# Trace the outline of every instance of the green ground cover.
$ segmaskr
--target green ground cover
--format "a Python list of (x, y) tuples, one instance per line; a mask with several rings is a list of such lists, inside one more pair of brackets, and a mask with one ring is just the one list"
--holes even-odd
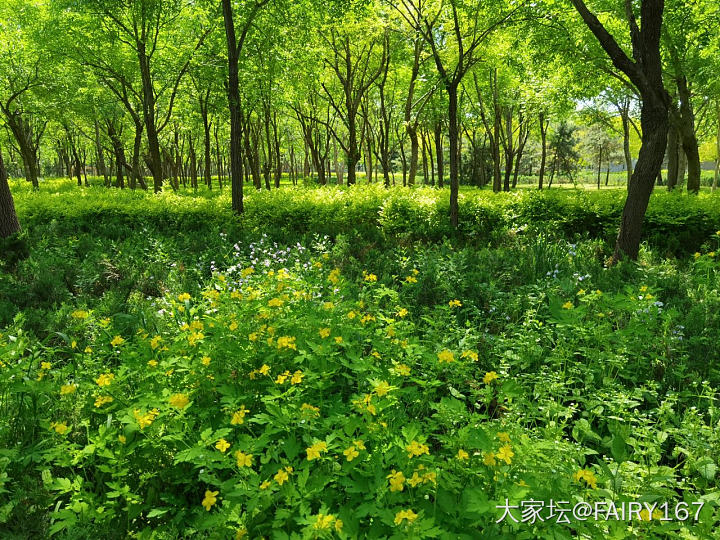
[[(640, 262), (605, 268), (624, 192), (501, 194), (467, 190), (462, 193), (460, 231), (447, 228), (447, 193), (429, 189), (291, 189), (247, 194), (247, 215), (238, 221), (229, 214), (227, 194), (150, 194), (77, 187), (56, 180), (34, 195), (17, 182), (12, 186), (25, 231), (24, 246), (6, 247), (0, 277), (0, 446), (0, 528), (4, 537), (111, 538), (233, 538), (333, 538), (711, 538), (720, 524), (717, 462), (720, 449), (718, 398), (720, 348), (720, 211), (715, 197), (658, 193), (653, 195)], [(507, 500), (515, 506), (526, 500), (644, 502), (656, 509), (629, 520), (515, 523), (496, 508)], [(670, 518), (680, 502), (689, 505), (689, 519), (662, 521), (665, 500)]]

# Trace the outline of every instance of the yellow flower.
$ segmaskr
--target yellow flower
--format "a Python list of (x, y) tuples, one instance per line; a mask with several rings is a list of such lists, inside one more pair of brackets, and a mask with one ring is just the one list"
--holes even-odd
[(240, 425), (244, 423), (244, 418), (250, 411), (246, 409), (243, 404), (240, 409), (233, 414), (231, 421), (231, 425)]
[(569, 301), (565, 303), (562, 306), (563, 309), (567, 309), (568, 310), (573, 308), (574, 306), (572, 302)]
[(185, 302), (190, 300), (191, 299), (191, 295), (189, 293), (186, 292), (179, 294), (178, 297), (177, 297), (180, 302)]
[(41, 362), (41, 369), (44, 370), (50, 370), (52, 366), (50, 362)]
[(418, 443), (415, 439), (408, 445), (406, 445), (406, 449), (408, 453), (408, 457), (419, 456), (423, 454), (429, 454), (429, 448), (426, 444)]
[(109, 396), (100, 396), (98, 397), (97, 397), (94, 403), (94, 407), (98, 408), (102, 407), (104, 404), (109, 403), (113, 401), (113, 398)]
[(189, 404), (189, 400), (188, 396), (182, 393), (178, 393), (172, 395), (169, 399), (169, 404), (177, 408), (182, 409)]
[(158, 409), (154, 409), (144, 414), (141, 413), (139, 409), (135, 409), (133, 414), (141, 430), (151, 425), (156, 417), (159, 413)]
[(404, 520), (405, 520), (410, 524), (414, 522), (417, 519), (418, 515), (410, 509), (406, 509), (408, 510), (403, 510), (396, 513), (394, 521), (395, 525), (401, 525)]
[(408, 276), (404, 279), (408, 283), (417, 283), (417, 278), (413, 276)]
[(439, 363), (447, 362), (448, 363), (452, 362), (455, 360), (454, 353), (451, 351), (446, 349), (437, 354), (437, 355)]
[(585, 289), (580, 289), (577, 294), (580, 296), (584, 295), (586, 293)]
[(262, 482), (259, 487), (262, 490), (264, 490), (270, 487), (272, 483), (266, 480)]
[(348, 319), (354, 319), (357, 315), (352, 309), (347, 315)]
[(472, 361), (477, 362), (479, 358), (478, 353), (474, 351), (466, 350), (461, 354), (461, 358), (470, 358)]
[(102, 374), (94, 381), (96, 382), (98, 386), (108, 386), (111, 384), (115, 377), (115, 375), (111, 373), (104, 373), (106, 374)]
[(64, 422), (58, 423), (54, 422), (50, 424), (50, 428), (55, 430), (58, 434), (63, 435), (67, 432), (69, 428), (68, 427)]
[(496, 464), (495, 455), (493, 452), (483, 453), (483, 463), (488, 466), (495, 466)]
[(377, 277), (376, 275), (371, 273), (372, 274), (366, 274), (364, 278), (365, 281), (368, 282), (375, 282), (377, 281)]
[(110, 319), (108, 318), (104, 318), (100, 320), (99, 323), (102, 327), (106, 327), (109, 326), (110, 322)]
[(155, 360), (153, 359), (147, 362), (148, 365), (152, 367), (156, 367), (158, 364), (159, 363)]
[(648, 287), (644, 285), (640, 287), (639, 291), (642, 293), (646, 292), (648, 289)]
[(290, 375), (289, 371), (286, 370), (283, 374), (279, 375), (278, 376), (275, 381), (276, 384), (284, 384), (286, 380)]
[(307, 403), (303, 403), (301, 407), (301, 411), (306, 412), (304, 411), (308, 411), (313, 414), (311, 415), (318, 416), (319, 416), (319, 408), (311, 405)]
[(203, 356), (201, 360), (201, 362), (204, 366), (208, 366), (211, 362), (211, 358), (208, 356)]
[(346, 457), (348, 462), (352, 461), (355, 458), (359, 456), (359, 452), (357, 450), (355, 446), (351, 446), (344, 450), (343, 453)]
[(397, 316), (401, 318), (403, 318), (407, 316), (409, 312), (408, 311), (406, 308), (402, 308), (397, 312)]
[(283, 485), (288, 479), (289, 477), (288, 471), (284, 469), (280, 469), (274, 477), (274, 479), (279, 485)]
[(501, 442), (508, 443), (510, 442), (510, 438), (508, 433), (506, 432), (501, 432), (497, 433), (497, 435), (498, 438)]
[(510, 465), (514, 454), (509, 444), (506, 444), (500, 448), (497, 454), (497, 458), (506, 462), (506, 464)]
[(336, 284), (339, 282), (340, 271), (337, 267), (330, 272), (328, 279), (331, 283)]
[(268, 375), (270, 371), (270, 367), (268, 365), (264, 364), (259, 368), (258, 372), (263, 375)]
[(89, 346), (84, 349), (84, 353), (85, 353), (89, 354), (93, 352), (93, 349)]
[(317, 530), (324, 530), (329, 529), (335, 519), (334, 515), (325, 515), (320, 513), (316, 516), (316, 520), (312, 527)]
[(125, 444), (127, 439), (125, 435), (118, 435), (118, 439), (121, 444)]
[(77, 347), (77, 343), (76, 340), (72, 340), (71, 344), (71, 348), (74, 349), (78, 348)]
[(331, 331), (330, 328), (322, 328), (319, 330), (319, 334), (322, 339), (326, 338), (330, 335)]
[(194, 320), (190, 323), (189, 327), (191, 330), (200, 331), (204, 329), (204, 325), (201, 321), (195, 320)]
[(581, 469), (573, 474), (574, 481), (580, 482), (580, 480), (584, 480), (587, 485), (593, 489), (596, 489), (597, 485), (597, 479), (595, 476), (593, 471), (589, 469)]
[(339, 533), (342, 529), (343, 525), (343, 521), (340, 519), (336, 519), (334, 526), (335, 530)]
[(223, 438), (221, 438), (216, 444), (215, 446), (219, 451), (223, 453), (227, 451), (227, 450), (231, 445)]
[(71, 317), (76, 319), (83, 320), (88, 318), (89, 314), (87, 311), (83, 310), (77, 310), (70, 313)]
[(496, 372), (494, 371), (489, 371), (491, 372), (486, 372), (486, 373), (483, 378), (483, 382), (488, 385), (499, 378)]
[(306, 449), (307, 455), (307, 460), (310, 461), (317, 459), (321, 457), (321, 452), (327, 452), (327, 445), (324, 441), (320, 441), (315, 443)]
[(716, 252), (712, 251), (708, 253), (708, 256), (712, 258), (715, 257), (715, 253)]
[(391, 386), (385, 381), (381, 381), (375, 386), (374, 390), (376, 394), (380, 397), (386, 396), (391, 389)]
[(258, 337), (258, 333), (257, 332), (253, 332), (248, 335), (248, 337), (249, 341), (253, 342), (257, 341)]
[(400, 491), (404, 491), (404, 486), (405, 478), (402, 471), (397, 472), (394, 468), (387, 477), (389, 479), (390, 489), (391, 492)]
[(219, 491), (214, 491), (206, 490), (204, 498), (201, 504), (208, 511), (210, 511), (211, 507), (216, 504), (217, 500), (216, 496), (218, 495)]
[(460, 307), (462, 306), (462, 302), (461, 301), (457, 299), (452, 299), (454, 300), (449, 301), (448, 304), (451, 307)]
[(66, 395), (71, 394), (75, 392), (77, 388), (77, 384), (68, 384), (66, 385), (62, 385), (60, 390), (60, 394), (62, 395)]
[(304, 376), (304, 374), (299, 370), (298, 370), (293, 373), (291, 380), (291, 384), (299, 384), (301, 383)]
[(469, 459), (469, 455), (465, 450), (461, 449), (459, 449), (456, 458), (461, 461), (467, 460)]
[(246, 454), (243, 452), (238, 450), (234, 454), (236, 458), (238, 468), (248, 467), (252, 467), (252, 458), (253, 458), (252, 454)]
[(249, 267), (244, 269), (241, 271), (241, 276), (244, 278), (254, 273), (254, 269), (253, 267)]
[(241, 528), (240, 528), (236, 531), (235, 540), (241, 540), (246, 537), (248, 533), (247, 528), (243, 527)]
[(360, 450), (365, 450), (366, 448), (363, 441), (361, 440), (357, 440), (352, 444), (356, 445), (354, 446)]
[(335, 307), (333, 302), (327, 301), (323, 303), (323, 309), (327, 310), (331, 310)]
[(412, 476), (412, 477), (408, 479), (408, 483), (411, 487), (415, 487), (423, 482), (423, 478), (419, 476), (417, 471), (415, 471)]
[(238, 328), (238, 324), (236, 321), (232, 321), (228, 327), (230, 331), (234, 331)]
[(336, 344), (341, 344), (343, 343), (343, 339), (342, 336), (337, 336), (333, 339), (335, 339)]
[(121, 345), (125, 342), (124, 338), (118, 335), (117, 335), (111, 340), (110, 344), (114, 347), (117, 347)]
[(395, 372), (400, 375), (405, 376), (409, 376), (411, 372), (411, 371), (410, 367), (403, 363), (396, 365), (395, 367)]
[(277, 340), (277, 348), (280, 349), (286, 348), (289, 349), (297, 350), (297, 347), (295, 343), (296, 338), (292, 336), (280, 336)]

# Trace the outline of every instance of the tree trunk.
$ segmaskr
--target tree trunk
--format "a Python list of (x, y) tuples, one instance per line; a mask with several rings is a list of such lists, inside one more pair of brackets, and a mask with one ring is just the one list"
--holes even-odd
[(21, 228), (17, 216), (12, 195), (9, 188), (7, 170), (6, 172), (2, 154), (2, 150), (0, 147), (0, 238), (7, 238), (12, 235), (20, 232)]
[(627, 186), (630, 183), (633, 169), (632, 162), (632, 156), (630, 150), (630, 129), (629, 106), (629, 100), (626, 107), (624, 105), (621, 109), (621, 119), (623, 131), (623, 150), (625, 162), (627, 181)]
[(545, 120), (545, 114), (540, 112), (539, 118), (541, 138), (541, 160), (539, 174), (539, 178), (538, 189), (541, 190), (543, 189), (543, 183), (545, 171), (547, 154), (547, 141), (548, 121)]
[(699, 194), (701, 177), (701, 169), (697, 137), (695, 132), (694, 117), (688, 84), (685, 75), (677, 78), (678, 95), (680, 99), (679, 129), (682, 145), (687, 161), (688, 176), (687, 185), (687, 190), (692, 193)]
[(459, 221), (458, 197), (459, 193), (458, 148), (458, 124), (457, 109), (458, 105), (457, 86), (452, 85), (447, 88), (449, 104), (448, 111), (449, 129), (449, 149), (450, 171), (450, 216), (451, 226), (457, 228)]
[(667, 159), (668, 163), (667, 184), (668, 191), (671, 191), (675, 188), (678, 182), (679, 168), (679, 152), (680, 152), (678, 132), (673, 118), (671, 119), (669, 125), (667, 144)]
[(435, 146), (437, 167), (438, 185), (439, 189), (444, 187), (444, 155), (442, 143), (442, 124), (440, 121), (436, 121), (434, 128)]

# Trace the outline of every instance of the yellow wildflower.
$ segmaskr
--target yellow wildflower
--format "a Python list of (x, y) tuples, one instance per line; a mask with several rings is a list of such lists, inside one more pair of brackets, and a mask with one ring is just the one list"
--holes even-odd
[(215, 446), (219, 451), (223, 453), (227, 451), (227, 450), (231, 445), (223, 438), (221, 438), (216, 444)]
[(408, 457), (419, 456), (423, 454), (429, 454), (429, 448), (426, 444), (418, 443), (415, 439), (408, 445), (406, 445), (406, 449), (408, 453)]
[(367, 282), (375, 282), (377, 281), (377, 277), (376, 275), (371, 273), (372, 274), (365, 274), (364, 279)]
[(76, 319), (83, 320), (88, 318), (89, 314), (87, 311), (83, 310), (77, 310), (70, 313), (71, 317)]
[(41, 362), (41, 370), (50, 370), (52, 366), (53, 365), (49, 362)]
[(201, 362), (204, 366), (208, 366), (211, 362), (211, 358), (208, 356), (203, 356), (201, 360)]
[(182, 409), (189, 404), (189, 400), (188, 396), (182, 393), (178, 393), (172, 395), (169, 399), (169, 404), (177, 408)]
[(280, 336), (277, 340), (277, 348), (279, 349), (288, 348), (286, 349), (298, 350), (295, 342), (296, 338), (292, 336)]
[(346, 457), (348, 462), (350, 462), (359, 455), (359, 453), (355, 446), (351, 446), (344, 450), (343, 453)]
[(118, 335), (117, 335), (111, 340), (110, 344), (114, 347), (117, 347), (121, 345), (125, 342), (124, 338)]
[(147, 362), (148, 365), (152, 367), (156, 367), (158, 364), (159, 363), (155, 360), (153, 359)]
[(327, 445), (324, 441), (320, 441), (315, 443), (306, 449), (307, 455), (307, 460), (310, 461), (317, 459), (321, 457), (321, 452), (327, 452)]
[(587, 485), (593, 489), (596, 489), (597, 485), (597, 479), (593, 471), (589, 469), (581, 469), (576, 472), (572, 475), (575, 481), (580, 482), (580, 480), (584, 480)]
[(335, 339), (336, 344), (341, 344), (343, 343), (343, 339), (342, 336), (336, 336)]
[(331, 331), (330, 328), (322, 328), (319, 330), (319, 334), (322, 339), (326, 338), (330, 335)]
[(568, 301), (562, 305), (562, 308), (568, 310), (573, 308), (574, 306), (572, 302)]
[(461, 461), (468, 460), (469, 458), (469, 453), (462, 449), (459, 449), (456, 458)]
[(407, 276), (404, 280), (408, 283), (417, 283), (417, 278), (413, 276)]
[(403, 491), (404, 489), (405, 478), (402, 471), (397, 471), (393, 468), (391, 472), (387, 477), (389, 479), (390, 489), (391, 492), (399, 491)]
[(418, 515), (410, 509), (397, 512), (394, 521), (395, 525), (401, 525), (405, 519), (410, 525), (417, 519)]
[(253, 458), (252, 454), (246, 454), (243, 452), (238, 450), (234, 454), (236, 458), (237, 465), (239, 468), (248, 467), (252, 467), (252, 458)]
[(271, 307), (279, 307), (283, 305), (284, 301), (280, 298), (275, 297), (275, 298), (270, 299), (268, 302), (268, 306)]
[(488, 466), (495, 466), (496, 464), (495, 455), (493, 452), (483, 453), (483, 463)]
[(451, 307), (460, 307), (462, 306), (462, 302), (461, 301), (457, 299), (452, 299), (454, 300), (449, 301), (448, 304)]
[(201, 504), (208, 511), (210, 511), (211, 507), (216, 504), (217, 500), (216, 496), (218, 495), (219, 491), (214, 491), (206, 490), (203, 500)]
[(246, 409), (243, 404), (240, 409), (233, 414), (231, 421), (231, 425), (240, 425), (244, 423), (244, 418), (250, 411)]
[(98, 397), (97, 397), (94, 403), (94, 407), (98, 408), (102, 407), (104, 404), (109, 403), (113, 401), (113, 398), (110, 396), (100, 396)]
[(447, 362), (448, 363), (453, 362), (455, 359), (454, 354), (452, 351), (445, 349), (437, 354), (438, 359), (439, 363)]
[(288, 471), (282, 469), (277, 472), (278, 473), (274, 476), (274, 480), (280, 485), (282, 485), (288, 480), (289, 476)]
[(381, 381), (375, 386), (374, 390), (376, 394), (380, 397), (386, 396), (391, 389), (391, 386), (385, 381)]
[(329, 529), (335, 519), (333, 515), (325, 515), (320, 513), (316, 516), (316, 520), (312, 527), (317, 530), (325, 530)]
[(191, 295), (189, 293), (186, 292), (179, 294), (178, 297), (177, 297), (180, 302), (185, 302), (190, 300), (191, 299)]
[(501, 447), (497, 453), (497, 458), (506, 462), (506, 464), (510, 465), (514, 454), (509, 444), (505, 444), (505, 445)]
[(395, 367), (395, 372), (400, 375), (405, 376), (409, 376), (411, 372), (411, 371), (410, 367), (403, 363), (396, 365)]
[(106, 374), (102, 374), (94, 381), (96, 382), (98, 386), (109, 386), (112, 382), (116, 376), (112, 373), (104, 373)]
[(55, 430), (58, 434), (63, 435), (67, 432), (69, 428), (68, 427), (63, 421), (59, 423), (54, 422), (50, 424), (50, 428)]
[(472, 361), (477, 362), (479, 358), (478, 353), (474, 351), (466, 350), (461, 354), (461, 358), (470, 358)]
[(498, 438), (501, 442), (508, 443), (510, 442), (510, 438), (508, 433), (506, 432), (501, 432), (497, 433), (497, 435)]
[(125, 435), (118, 435), (118, 439), (121, 444), (125, 444), (127, 439)]
[(67, 385), (62, 385), (60, 389), (60, 394), (62, 395), (66, 395), (71, 394), (75, 392), (77, 388), (77, 384), (65, 384)]
[(272, 483), (266, 480), (262, 482), (259, 487), (262, 490), (264, 490), (270, 487)]
[(494, 371), (489, 371), (491, 372), (486, 372), (486, 373), (483, 378), (483, 382), (488, 385), (499, 378), (496, 372)]
[(403, 318), (407, 316), (409, 312), (408, 311), (406, 308), (402, 308), (397, 312), (397, 316), (401, 318)]

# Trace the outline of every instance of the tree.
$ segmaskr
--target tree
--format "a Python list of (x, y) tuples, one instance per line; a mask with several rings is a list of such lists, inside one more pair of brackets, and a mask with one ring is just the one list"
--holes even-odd
[(14, 234), (20, 232), (21, 228), (16, 212), (13, 199), (8, 182), (8, 177), (3, 158), (2, 151), (0, 147), (0, 238), (7, 238)]
[[(458, 153), (459, 130), (458, 119), (458, 89), (464, 77), (480, 61), (480, 46), (496, 28), (507, 22), (516, 10), (504, 10), (496, 3), (485, 11), (476, 4), (471, 4), (456, 0), (437, 0), (433, 2), (425, 2), (421, 0), (400, 0), (392, 3), (395, 8), (405, 19), (412, 28), (421, 35), (429, 47), (442, 85), (447, 93), (448, 101), (448, 125), (450, 176), (450, 220), (453, 227), (458, 227), (459, 166)], [(487, 21), (483, 18), (492, 13), (492, 8), (499, 8), (500, 13)]]
[(640, 25), (631, 2), (626, 2), (626, 16), (632, 47), (632, 60), (594, 13), (590, 11), (583, 0), (569, 0), (610, 58), (614, 66), (628, 77), (641, 96), (641, 127), (643, 138), (638, 159), (629, 186), (613, 257), (614, 262), (625, 257), (637, 260), (644, 218), (652, 191), (663, 161), (667, 141), (670, 98), (663, 84), (660, 44), (664, 5), (664, 0), (640, 0)]
[(271, 0), (261, 0), (253, 4), (244, 15), (240, 28), (240, 37), (236, 34), (232, 0), (222, 0), (222, 5), (228, 55), (228, 74), (227, 89), (231, 128), (230, 139), (230, 163), (232, 202), (232, 210), (238, 214), (243, 214), (243, 188), (242, 155), (241, 148), (243, 131), (240, 94), (239, 89), (239, 72), (238, 65), (245, 41), (255, 19), (263, 7), (268, 4)]

